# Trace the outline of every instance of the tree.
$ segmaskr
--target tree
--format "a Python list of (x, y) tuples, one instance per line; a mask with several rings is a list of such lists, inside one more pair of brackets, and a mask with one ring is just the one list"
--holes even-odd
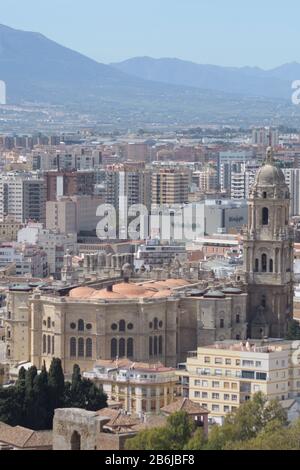
[(54, 410), (63, 406), (64, 404), (65, 381), (62, 367), (61, 360), (57, 358), (54, 358), (51, 363), (49, 370), (48, 380), (49, 386), (49, 395), (50, 403), (54, 414)]
[(182, 450), (188, 443), (195, 432), (196, 426), (194, 422), (189, 417), (187, 413), (180, 411), (168, 417), (166, 426), (143, 431), (133, 438), (126, 442), (126, 448), (129, 450)]
[(288, 327), (286, 337), (287, 340), (300, 340), (300, 327), (299, 322), (295, 320), (291, 320), (288, 324)]
[(35, 407), (33, 415), (34, 419), (33, 428), (31, 429), (39, 430), (50, 429), (52, 426), (52, 419), (53, 411), (50, 407), (49, 398), (49, 393), (48, 374), (44, 363), (40, 374), (36, 376), (34, 380), (33, 389), (35, 400)]
[(198, 450), (202, 450), (206, 444), (207, 443), (207, 439), (204, 433), (203, 428), (198, 428), (193, 435), (186, 445), (185, 444), (184, 450), (193, 451)]
[(29, 429), (34, 429), (35, 425), (35, 415), (36, 397), (34, 391), (34, 381), (38, 374), (37, 369), (34, 365), (26, 372), (25, 379), (25, 394), (23, 410), (24, 417), (24, 421)]

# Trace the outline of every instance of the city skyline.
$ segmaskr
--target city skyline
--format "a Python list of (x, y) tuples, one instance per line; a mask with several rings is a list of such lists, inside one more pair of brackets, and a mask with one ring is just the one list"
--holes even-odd
[(109, 3), (90, 0), (75, 6), (70, 0), (62, 0), (44, 1), (42, 5), (35, 0), (28, 0), (26, 4), (17, 0), (3, 3), (1, 10), (1, 22), (6, 25), (18, 29), (38, 32), (68, 47), (84, 54), (100, 62), (109, 63), (137, 56), (174, 57), (199, 63), (229, 66), (257, 66), (266, 69), (272, 68), (288, 62), (300, 61), (297, 48), (298, 25), (297, 20), (299, 6), (295, 0), (288, 0), (284, 6), (260, 4), (257, 0), (246, 6), (232, 0), (224, 4), (219, 0), (213, 2), (189, 0), (188, 4), (178, 0), (167, 0), (162, 4), (157, 0), (142, 6), (137, 0), (131, 0), (130, 4), (115, 0)]

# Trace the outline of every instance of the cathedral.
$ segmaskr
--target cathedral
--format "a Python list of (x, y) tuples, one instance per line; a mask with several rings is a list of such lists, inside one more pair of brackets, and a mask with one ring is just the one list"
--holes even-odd
[(255, 182), (250, 192), (249, 203), (248, 226), (244, 233), (244, 272), (248, 295), (247, 317), (248, 321), (248, 335), (252, 338), (272, 337), (277, 338), (285, 336), (289, 322), (293, 317), (293, 231), (289, 224), (289, 216), (290, 194), (282, 170), (275, 165), (272, 148), (268, 148), (265, 163), (258, 171)]

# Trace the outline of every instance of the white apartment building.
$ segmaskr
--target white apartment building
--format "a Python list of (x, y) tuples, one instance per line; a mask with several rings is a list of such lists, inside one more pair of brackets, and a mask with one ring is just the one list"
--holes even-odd
[(29, 223), (25, 228), (21, 229), (18, 233), (18, 243), (27, 243), (40, 246), (47, 255), (49, 273), (59, 279), (64, 260), (64, 256), (68, 251), (73, 254), (77, 252), (77, 234), (62, 234), (62, 233), (49, 230), (43, 228), (42, 224)]
[(239, 172), (231, 172), (231, 186), (230, 191), (231, 199), (241, 200), (249, 198), (249, 193), (251, 188), (254, 183), (257, 171), (259, 167), (256, 165), (242, 164)]
[(15, 268), (16, 276), (30, 276), (34, 278), (44, 278), (48, 276), (48, 265), (46, 252), (39, 248), (39, 247), (26, 244), (19, 244), (15, 243), (7, 244), (0, 244), (0, 267), (4, 267), (10, 264), (14, 264)]
[(283, 169), (283, 172), (285, 176), (285, 180), (288, 186), (289, 186), (291, 198), (290, 209), (290, 215), (291, 217), (300, 215), (300, 169), (296, 169), (292, 168), (293, 169)]
[(173, 402), (176, 398), (177, 394), (177, 385), (178, 379), (175, 369), (164, 367), (161, 363), (155, 364), (134, 363), (127, 359), (122, 359), (115, 361), (107, 361), (101, 360), (96, 363), (93, 371), (84, 373), (83, 376), (94, 381), (107, 395), (109, 400), (116, 403), (120, 403), (123, 409), (128, 413), (136, 414), (141, 416), (145, 413), (159, 413), (161, 409)]
[(277, 147), (279, 144), (279, 133), (278, 129), (271, 128), (267, 127), (263, 128), (254, 128), (252, 132), (252, 144), (255, 145), (267, 147), (268, 146)]
[(286, 400), (300, 396), (300, 353), (295, 342), (282, 340), (250, 340), (246, 343), (242, 343), (231, 341), (218, 342), (211, 346), (197, 348), (197, 352), (189, 354), (184, 370), (176, 372), (181, 378), (183, 395), (198, 403), (211, 412), (210, 417), (221, 425), (226, 415), (236, 409), (239, 405), (248, 400), (254, 393), (261, 392), (271, 399)]
[(31, 220), (38, 222), (45, 223), (46, 201), (46, 193), (44, 180), (33, 174), (13, 173), (8, 173), (0, 176), (0, 221), (4, 221), (5, 217), (9, 216), (17, 222), (24, 223)]
[(187, 260), (187, 253), (185, 245), (175, 245), (162, 244), (157, 240), (149, 240), (143, 245), (139, 246), (135, 255), (134, 264), (135, 269), (139, 270), (144, 266), (148, 271), (152, 268), (162, 267), (167, 265), (172, 262), (176, 259), (178, 259), (180, 263), (185, 263)]

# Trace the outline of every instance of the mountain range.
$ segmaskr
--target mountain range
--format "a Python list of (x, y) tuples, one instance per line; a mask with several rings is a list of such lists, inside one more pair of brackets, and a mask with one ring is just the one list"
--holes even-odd
[(121, 63), (108, 65), (97, 62), (77, 52), (60, 45), (38, 33), (21, 31), (0, 24), (0, 79), (6, 82), (8, 104), (41, 103), (64, 106), (95, 117), (100, 122), (120, 122), (124, 125), (170, 124), (226, 123), (235, 125), (291, 123), (300, 122), (300, 108), (291, 104), (291, 81), (300, 77), (300, 64), (289, 64), (270, 71), (247, 67), (240, 69), (197, 64), (177, 59), (165, 59), (135, 58)]

